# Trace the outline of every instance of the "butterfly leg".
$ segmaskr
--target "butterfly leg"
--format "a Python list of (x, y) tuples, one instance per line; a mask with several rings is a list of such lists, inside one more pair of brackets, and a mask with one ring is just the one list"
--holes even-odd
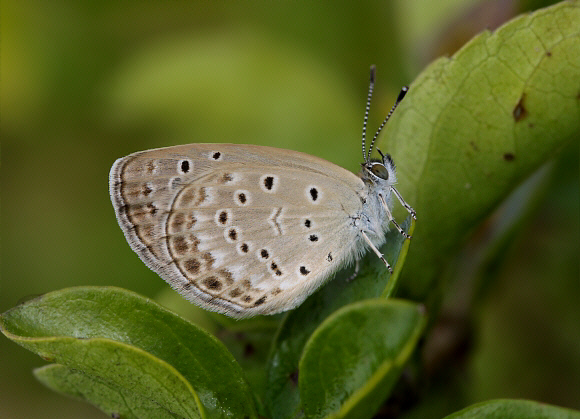
[(391, 274), (393, 273), (393, 271), (390, 265), (384, 257), (382, 253), (377, 249), (368, 237), (365, 232), (361, 230), (361, 233), (363, 237), (369, 246), (374, 252), (383, 262), (384, 263)]
[(392, 222), (399, 232), (401, 234), (407, 239), (411, 239), (411, 236), (404, 231), (396, 221), (392, 215), (392, 214), (386, 203), (385, 199), (382, 195), (378, 195), (382, 203), (387, 215), (389, 222)]
[(349, 282), (356, 278), (360, 269), (360, 265), (359, 260), (356, 260), (355, 263), (355, 268), (353, 274), (346, 279), (346, 282)]
[(403, 207), (409, 212), (412, 217), (412, 218), (416, 220), (416, 213), (414, 209), (404, 201), (404, 200), (397, 190), (393, 187), (391, 187), (391, 189)]

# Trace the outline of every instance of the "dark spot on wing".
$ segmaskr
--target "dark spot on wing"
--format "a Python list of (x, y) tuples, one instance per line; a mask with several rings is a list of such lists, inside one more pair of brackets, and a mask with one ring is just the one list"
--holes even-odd
[(183, 160), (180, 165), (181, 172), (185, 174), (189, 172), (190, 170), (190, 165), (189, 161), (185, 160)]
[(267, 190), (272, 190), (274, 182), (274, 178), (271, 176), (267, 176), (264, 180), (264, 185)]
[(254, 306), (258, 306), (262, 304), (266, 301), (266, 296), (264, 296), (262, 297), (256, 301), (255, 300)]
[(312, 187), (309, 192), (313, 202), (317, 201), (318, 197), (318, 190), (316, 188)]

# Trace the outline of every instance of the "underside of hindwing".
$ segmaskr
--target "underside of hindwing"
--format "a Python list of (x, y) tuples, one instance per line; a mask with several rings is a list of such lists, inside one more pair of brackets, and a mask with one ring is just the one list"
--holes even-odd
[(118, 220), (131, 246), (146, 264), (188, 299), (208, 309), (239, 317), (273, 313), (290, 309), (299, 304), (340, 267), (351, 261), (360, 245), (359, 230), (353, 225), (353, 218), (360, 210), (364, 186), (357, 176), (326, 161), (301, 153), (263, 147), (220, 144), (193, 144), (138, 153), (118, 160), (111, 170), (110, 181), (111, 194)]

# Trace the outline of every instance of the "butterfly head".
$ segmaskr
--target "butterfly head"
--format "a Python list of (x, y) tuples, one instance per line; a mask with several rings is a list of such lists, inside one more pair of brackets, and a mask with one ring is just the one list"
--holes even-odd
[(361, 164), (362, 170), (362, 178), (365, 183), (367, 183), (388, 188), (393, 186), (396, 182), (396, 169), (394, 161), (389, 154), (384, 154), (379, 150), (378, 150), (381, 155), (382, 159), (371, 159)]

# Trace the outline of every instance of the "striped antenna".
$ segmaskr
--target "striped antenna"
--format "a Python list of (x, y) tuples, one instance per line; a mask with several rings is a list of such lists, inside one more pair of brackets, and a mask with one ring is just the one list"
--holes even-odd
[[(393, 106), (378, 129), (373, 138), (368, 152), (368, 155), (365, 159), (364, 152), (364, 137), (365, 131), (363, 128), (363, 159), (364, 157), (366, 162), (370, 159), (371, 153), (375, 142), (379, 134), (393, 113), (396, 108), (405, 96), (409, 89), (406, 85), (401, 90)], [(366, 123), (367, 115), (365, 115), (365, 120), (364, 124), (366, 129)], [(367, 114), (369, 106), (367, 103)], [(369, 102), (370, 100), (370, 93), (369, 95)]]
[[(366, 146), (366, 132), (368, 117), (370, 109), (370, 105), (374, 88), (376, 68), (374, 64), (370, 68), (370, 79), (368, 92), (366, 105), (363, 123), (362, 136), (362, 151), (363, 159), (365, 162), (367, 161), (365, 148)], [(369, 155), (370, 157), (370, 150)]]

